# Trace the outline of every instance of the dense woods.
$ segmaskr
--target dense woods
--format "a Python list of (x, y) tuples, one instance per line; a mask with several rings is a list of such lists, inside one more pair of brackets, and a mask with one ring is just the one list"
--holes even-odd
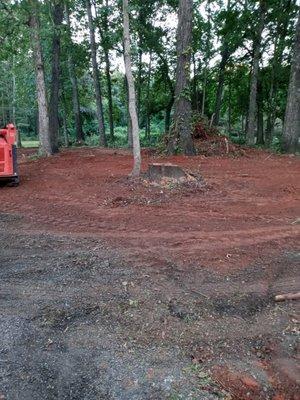
[(169, 153), (181, 151), (189, 155), (195, 154), (193, 139), (193, 122), (200, 118), (217, 127), (219, 132), (237, 143), (262, 146), (289, 152), (299, 151), (300, 120), (299, 33), (299, 5), (296, 0), (152, 0), (123, 2), (116, 0), (44, 0), (24, 0), (20, 1), (0, 1), (0, 114), (1, 126), (10, 121), (17, 123), (22, 142), (39, 140), (41, 152), (47, 155), (57, 152), (59, 147), (78, 144), (109, 146), (133, 146), (139, 152), (139, 139), (143, 146), (164, 145)]

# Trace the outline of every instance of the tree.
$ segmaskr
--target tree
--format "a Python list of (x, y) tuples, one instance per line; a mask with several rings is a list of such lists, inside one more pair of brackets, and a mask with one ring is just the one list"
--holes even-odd
[(45, 155), (49, 156), (53, 154), (53, 150), (50, 135), (49, 120), (48, 103), (44, 69), (43, 54), (41, 43), (40, 34), (39, 11), (39, 4), (37, 0), (29, 0), (30, 14), (29, 24), (31, 28), (32, 43), (33, 49), (33, 55), (35, 63), (36, 91), (37, 95), (38, 109), (39, 116), (38, 117), (38, 128), (40, 144), (40, 152)]
[(88, 22), (90, 35), (90, 45), (92, 61), (93, 74), (94, 86), (96, 98), (97, 116), (99, 133), (100, 143), (101, 146), (105, 146), (107, 145), (105, 133), (105, 129), (103, 113), (102, 96), (102, 92), (101, 88), (100, 77), (97, 59), (97, 46), (95, 38), (95, 32), (94, 23), (92, 15), (91, 4), (90, 0), (86, 0), (86, 5), (88, 18)]
[(140, 175), (141, 165), (141, 156), (139, 134), (139, 128), (137, 111), (136, 106), (135, 86), (132, 71), (131, 61), (130, 40), (129, 15), (128, 6), (128, 0), (123, 0), (123, 30), (124, 52), (124, 58), (125, 68), (128, 86), (128, 97), (130, 120), (131, 120), (132, 134), (133, 148), (134, 164), (131, 176), (135, 177)]
[(179, 3), (178, 19), (177, 38), (177, 63), (176, 76), (175, 99), (175, 103), (174, 120), (171, 140), (169, 144), (169, 152), (174, 153), (176, 149), (178, 138), (179, 138), (181, 147), (185, 155), (195, 155), (195, 150), (192, 137), (191, 116), (190, 83), (191, 44), (192, 34), (193, 4), (193, 0), (180, 0)]
[(276, 22), (275, 31), (270, 36), (274, 43), (274, 53), (270, 64), (271, 69), (270, 84), (267, 115), (267, 121), (265, 135), (265, 141), (268, 146), (271, 144), (274, 132), (275, 121), (278, 116), (276, 111), (278, 102), (278, 96), (279, 82), (281, 78), (282, 70), (282, 63), (285, 49), (287, 45), (287, 40), (289, 40), (288, 29), (289, 23), (291, 19), (291, 14), (294, 9), (294, 1), (290, 0), (279, 0), (277, 7), (274, 8), (272, 17), (272, 21)]
[(294, 45), (292, 62), (291, 69), (289, 86), (287, 103), (285, 115), (283, 134), (282, 147), (283, 151), (292, 153), (299, 150), (300, 126), (300, 12), (299, 12), (296, 29), (295, 41)]
[(49, 116), (50, 126), (51, 141), (51, 145), (53, 152), (58, 152), (59, 121), (59, 100), (60, 78), (60, 69), (61, 33), (61, 26), (63, 19), (64, 10), (60, 0), (54, 0), (53, 3), (52, 13), (53, 17), (53, 27), (52, 50), (52, 75), (51, 84)]
[(111, 67), (110, 57), (111, 39), (111, 29), (108, 17), (111, 10), (111, 7), (108, 0), (105, 0), (105, 4), (101, 7), (100, 11), (98, 27), (101, 39), (101, 43), (104, 55), (105, 67), (105, 72), (107, 88), (108, 106), (108, 111), (110, 134), (110, 138), (111, 142), (114, 142), (114, 127), (113, 104), (112, 90)]
[(75, 121), (76, 139), (79, 144), (84, 140), (84, 135), (82, 127), (82, 122), (80, 108), (78, 88), (78, 83), (75, 68), (73, 53), (73, 48), (72, 37), (70, 15), (70, 11), (67, 3), (66, 8), (67, 31), (68, 37), (68, 59), (69, 75), (71, 83), (72, 89), (72, 98), (73, 112)]
[(227, 0), (227, 9), (224, 27), (224, 31), (225, 31), (221, 46), (221, 61), (219, 66), (217, 90), (215, 104), (213, 117), (213, 121), (214, 125), (218, 126), (219, 124), (223, 93), (225, 78), (225, 73), (227, 64), (233, 51), (230, 47), (230, 40), (231, 30), (229, 29), (229, 25), (231, 21), (231, 0)]
[(246, 141), (248, 145), (253, 145), (255, 144), (257, 128), (257, 88), (258, 84), (259, 64), (261, 57), (261, 48), (262, 34), (264, 27), (265, 14), (266, 10), (265, 0), (260, 0), (259, 3), (259, 11), (258, 9), (259, 17), (258, 26), (257, 26), (253, 43), (253, 54), (251, 75), (250, 84), (249, 106), (248, 111), (248, 122), (246, 134)]

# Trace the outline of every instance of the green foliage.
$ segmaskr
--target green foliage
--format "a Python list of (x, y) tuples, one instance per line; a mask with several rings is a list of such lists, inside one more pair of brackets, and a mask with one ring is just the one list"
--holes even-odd
[[(230, 122), (232, 139), (239, 144), (243, 142), (249, 95), (249, 77), (251, 69), (253, 33), (258, 21), (258, 1), (248, 0), (248, 8), (241, 2), (228, 1), (194, 0), (193, 40), (189, 49), (193, 56), (192, 84), (180, 95), (192, 100), (193, 108), (201, 112), (204, 90), (205, 96), (204, 113), (209, 119), (213, 116), (218, 82), (220, 78), (220, 56), (225, 54), (227, 58), (221, 115), (221, 123), (226, 131)], [(141, 142), (143, 146), (158, 146), (166, 129), (165, 116), (175, 97), (176, 43), (176, 15), (179, 1), (167, 0), (131, 0), (130, 9), (133, 70), (136, 83)], [(31, 10), (28, 1), (9, 1), (0, 1), (0, 120), (2, 125), (14, 117), (23, 137), (37, 138), (37, 113), (34, 65), (32, 61), (32, 46), (28, 24)], [(71, 53), (75, 62), (75, 71), (78, 82), (81, 114), (87, 144), (98, 146), (98, 131), (96, 117), (96, 104), (91, 69), (90, 51), (87, 31), (85, 2), (80, 0), (68, 0), (71, 15), (72, 37), (70, 41), (65, 20), (59, 31), (61, 38), (61, 95), (59, 109), (61, 123), (65, 119), (71, 143), (75, 141), (75, 135), (71, 85), (68, 60)], [(270, 113), (274, 112), (277, 125), (282, 126), (285, 109), (290, 71), (291, 49), (293, 41), (296, 15), (300, 8), (294, 3), (284, 0), (267, 0), (267, 5), (260, 72), (262, 83), (262, 107), (265, 125)], [(121, 0), (95, 0), (96, 9), (94, 13), (102, 89), (104, 116), (107, 135), (109, 131), (109, 105), (105, 53), (109, 55), (113, 106), (112, 115), (115, 127), (115, 140), (108, 143), (113, 147), (127, 147), (127, 95), (123, 69), (122, 23)], [(41, 23), (41, 36), (44, 55), (47, 87), (50, 92), (52, 52), (52, 42), (54, 27), (51, 11), (54, 0), (39, 2), (39, 15)], [(280, 142), (279, 134), (275, 131), (272, 148), (279, 148)], [(149, 118), (151, 122), (150, 136), (145, 133)]]

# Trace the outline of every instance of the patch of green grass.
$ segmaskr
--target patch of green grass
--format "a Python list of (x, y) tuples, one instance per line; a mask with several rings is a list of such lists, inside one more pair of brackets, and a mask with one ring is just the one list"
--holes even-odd
[(39, 146), (39, 141), (35, 140), (23, 140), (22, 143), (22, 147), (27, 148), (38, 148)]

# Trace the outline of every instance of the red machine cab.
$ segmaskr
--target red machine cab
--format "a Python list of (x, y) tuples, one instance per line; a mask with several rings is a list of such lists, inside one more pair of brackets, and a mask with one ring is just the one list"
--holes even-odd
[(17, 168), (17, 156), (16, 139), (17, 133), (16, 129), (13, 124), (8, 124), (5, 129), (0, 129), (0, 181), (4, 181), (18, 186), (19, 180)]

